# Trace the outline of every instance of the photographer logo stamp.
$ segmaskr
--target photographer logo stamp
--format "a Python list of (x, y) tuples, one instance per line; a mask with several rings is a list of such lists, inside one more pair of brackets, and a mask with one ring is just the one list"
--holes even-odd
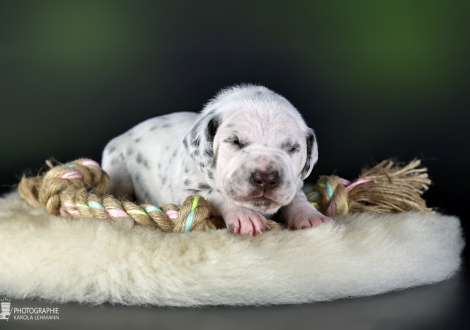
[(0, 298), (1, 305), (0, 316), (0, 321), (4, 320), (9, 321), (10, 319), (15, 320), (59, 320), (59, 307), (49, 307), (45, 308), (37, 307), (12, 307), (11, 299), (5, 296)]
[(11, 306), (10, 299), (6, 297), (2, 297), (1, 302), (0, 316), (0, 320), (4, 320), (8, 321), (11, 314), (10, 312), (11, 308)]

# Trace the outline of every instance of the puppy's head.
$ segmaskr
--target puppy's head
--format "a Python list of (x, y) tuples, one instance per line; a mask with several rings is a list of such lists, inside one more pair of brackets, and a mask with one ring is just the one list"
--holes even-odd
[(308, 176), (317, 160), (317, 144), (313, 130), (308, 128), (298, 112), (286, 99), (264, 87), (248, 85), (231, 87), (223, 91), (206, 105), (197, 122), (184, 138), (185, 147), (209, 182), (231, 203), (267, 214), (274, 213), (281, 207), (291, 202), (302, 180)]

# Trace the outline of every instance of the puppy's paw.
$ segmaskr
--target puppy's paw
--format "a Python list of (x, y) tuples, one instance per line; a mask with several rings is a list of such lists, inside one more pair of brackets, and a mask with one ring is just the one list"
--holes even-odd
[(330, 223), (335, 222), (331, 218), (327, 217), (320, 213), (316, 211), (304, 211), (295, 214), (292, 218), (288, 219), (288, 228), (292, 230), (303, 229), (314, 227), (321, 225), (325, 223)]
[(269, 229), (269, 226), (265, 217), (259, 213), (255, 211), (243, 208), (239, 208), (233, 211), (223, 217), (227, 226), (228, 231), (231, 232), (243, 235), (252, 236), (256, 236)]

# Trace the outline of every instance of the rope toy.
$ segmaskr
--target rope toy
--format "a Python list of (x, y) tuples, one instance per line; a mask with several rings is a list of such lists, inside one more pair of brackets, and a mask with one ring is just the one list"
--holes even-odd
[[(124, 200), (118, 200), (109, 194), (110, 179), (107, 173), (103, 171), (97, 162), (89, 159), (81, 158), (65, 164), (54, 166), (50, 160), (45, 163), (51, 168), (45, 174), (28, 178), (23, 176), (18, 187), (21, 197), (32, 207), (45, 207), (50, 214), (74, 218), (89, 217), (105, 220), (116, 220), (131, 219), (136, 223), (169, 232), (212, 231), (226, 227), (222, 218), (211, 218), (210, 214), (211, 206), (202, 196), (189, 196), (181, 205), (167, 204), (160, 207), (149, 204), (138, 204)], [(431, 182), (428, 177), (426, 168), (419, 168), (420, 161), (416, 160), (401, 168), (388, 159), (362, 173), (356, 181), (351, 182), (336, 176), (322, 176), (312, 191), (306, 194), (307, 198), (315, 208), (324, 214), (332, 217), (349, 213), (370, 212), (382, 214), (412, 211), (426, 212), (433, 211), (427, 208), (421, 196)], [(267, 220), (271, 229), (280, 229), (286, 227), (276, 222)]]
[(331, 217), (361, 212), (371, 212), (382, 214), (414, 211), (421, 212), (434, 212), (428, 208), (421, 196), (428, 188), (431, 183), (426, 168), (420, 168), (421, 160), (414, 160), (402, 168), (390, 160), (385, 160), (370, 169), (365, 169), (355, 182), (351, 182), (336, 176), (321, 176), (312, 191), (306, 194), (309, 201), (318, 210), (324, 214)]
[(48, 160), (49, 171), (43, 175), (30, 178), (23, 177), (18, 188), (21, 196), (28, 204), (34, 207), (44, 206), (50, 214), (75, 218), (82, 217), (90, 217), (105, 220), (116, 220), (131, 219), (137, 223), (143, 225), (158, 228), (166, 232), (213, 231), (217, 228), (210, 220), (210, 205), (205, 199), (199, 196), (189, 196), (180, 207), (172, 204), (167, 204), (160, 207), (149, 204), (136, 204), (129, 201), (120, 201), (109, 195), (110, 179), (107, 173), (102, 170), (97, 162), (89, 159), (78, 159), (66, 164), (55, 166)]

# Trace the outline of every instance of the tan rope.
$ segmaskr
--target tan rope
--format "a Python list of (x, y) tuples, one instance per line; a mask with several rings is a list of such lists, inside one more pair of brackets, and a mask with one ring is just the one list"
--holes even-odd
[(427, 173), (427, 169), (420, 167), (420, 160), (415, 160), (402, 167), (389, 160), (385, 160), (370, 169), (364, 170), (357, 180), (351, 183), (337, 176), (322, 176), (311, 192), (307, 193), (307, 199), (322, 213), (329, 216), (345, 215), (349, 213), (370, 212), (382, 214), (414, 211), (421, 212), (433, 212), (427, 206), (421, 196), (428, 188), (431, 183)]

